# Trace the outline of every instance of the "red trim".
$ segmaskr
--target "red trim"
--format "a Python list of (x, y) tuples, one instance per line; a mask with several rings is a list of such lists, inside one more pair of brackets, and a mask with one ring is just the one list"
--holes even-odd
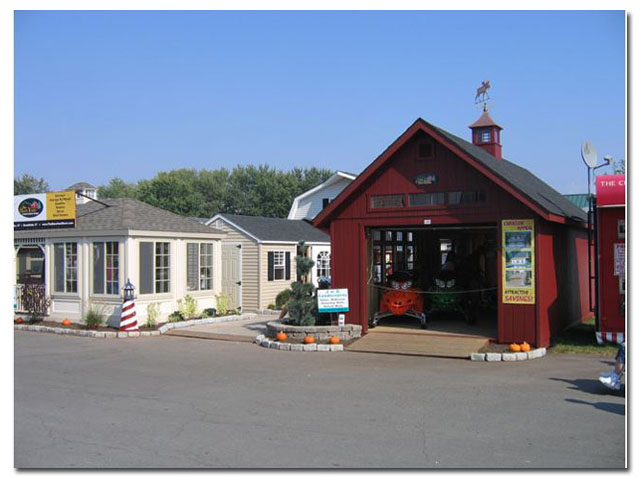
[(439, 143), (456, 154), (462, 159), (494, 183), (520, 201), (540, 216), (546, 220), (563, 224), (567, 223), (566, 217), (552, 214), (544, 210), (505, 181), (500, 178), (459, 148), (448, 141), (423, 120), (419, 118), (401, 135), (325, 208), (316, 217), (312, 222), (315, 227), (321, 228), (326, 227), (325, 223), (344, 202), (382, 166), (418, 131), (423, 131), (428, 134)]

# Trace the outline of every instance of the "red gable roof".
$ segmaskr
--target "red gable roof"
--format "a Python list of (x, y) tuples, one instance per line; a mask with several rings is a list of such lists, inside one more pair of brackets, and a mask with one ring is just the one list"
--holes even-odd
[[(447, 148), (501, 188), (509, 193), (546, 220), (561, 223), (567, 223), (568, 218), (574, 218), (567, 214), (558, 213), (561, 209), (548, 209), (553, 203), (543, 196), (536, 202), (521, 190), (513, 185), (495, 171), (483, 164), (471, 154), (449, 138), (444, 131), (431, 125), (419, 117), (407, 130), (403, 133), (324, 209), (313, 220), (313, 226), (320, 228), (327, 228), (331, 217), (335, 215), (341, 206), (351, 196), (411, 138), (419, 131), (423, 131)], [(510, 168), (516, 168), (529, 174), (528, 178), (542, 184), (546, 187), (545, 192), (562, 197), (561, 195), (524, 169), (511, 164)], [(583, 211), (571, 204), (569, 205), (576, 209), (575, 218), (579, 221), (583, 221)], [(501, 163), (501, 167), (506, 167), (507, 160), (497, 160), (491, 156), (491, 161)], [(470, 144), (468, 146), (479, 150), (478, 154), (489, 154)], [(539, 202), (547, 200), (549, 207), (545, 208)]]

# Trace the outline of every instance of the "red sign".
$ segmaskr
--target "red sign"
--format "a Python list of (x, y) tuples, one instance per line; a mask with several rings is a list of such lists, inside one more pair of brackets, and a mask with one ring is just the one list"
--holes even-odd
[(598, 206), (625, 205), (625, 198), (626, 180), (625, 175), (608, 175), (604, 176), (596, 176), (596, 192), (597, 204)]

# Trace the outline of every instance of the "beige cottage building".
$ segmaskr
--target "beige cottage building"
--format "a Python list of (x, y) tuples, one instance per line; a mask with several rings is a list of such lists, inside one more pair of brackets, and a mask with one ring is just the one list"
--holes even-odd
[(188, 294), (196, 299), (200, 310), (216, 306), (216, 296), (222, 292), (222, 239), (226, 237), (225, 232), (133, 199), (106, 199), (99, 202), (90, 201), (77, 204), (76, 228), (70, 229), (14, 231), (16, 283), (15, 312), (21, 312), (20, 289), (24, 283), (39, 283), (52, 300), (48, 317), (55, 320), (67, 318), (80, 323), (90, 307), (104, 314), (110, 325), (119, 325), (123, 286), (129, 280), (134, 284), (139, 321), (145, 320), (147, 304), (158, 303), (160, 310), (159, 322), (166, 320), (167, 316), (178, 308), (177, 301)]
[[(290, 287), (292, 282), (297, 281), (295, 259), (296, 254), (302, 254), (313, 259), (316, 263), (309, 278), (316, 286), (321, 277), (330, 277), (330, 245), (328, 235), (302, 220), (295, 220), (226, 214), (219, 214), (205, 221), (206, 224), (226, 233), (222, 241), (222, 292), (231, 296), (233, 306), (243, 310), (259, 311), (267, 309), (270, 304), (275, 304), (275, 299), (278, 293)], [(299, 241), (304, 241), (304, 247), (299, 246)]]

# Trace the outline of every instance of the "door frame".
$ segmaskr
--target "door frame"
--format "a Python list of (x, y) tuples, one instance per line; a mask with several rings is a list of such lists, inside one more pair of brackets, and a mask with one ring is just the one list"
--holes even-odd
[(243, 308), (243, 245), (241, 242), (233, 241), (234, 242), (228, 241), (230, 242), (222, 242), (222, 248), (226, 245), (232, 245), (239, 249), (239, 259), (238, 263), (239, 271), (239, 279), (240, 283), (239, 288), (239, 302), (238, 307), (241, 312)]

